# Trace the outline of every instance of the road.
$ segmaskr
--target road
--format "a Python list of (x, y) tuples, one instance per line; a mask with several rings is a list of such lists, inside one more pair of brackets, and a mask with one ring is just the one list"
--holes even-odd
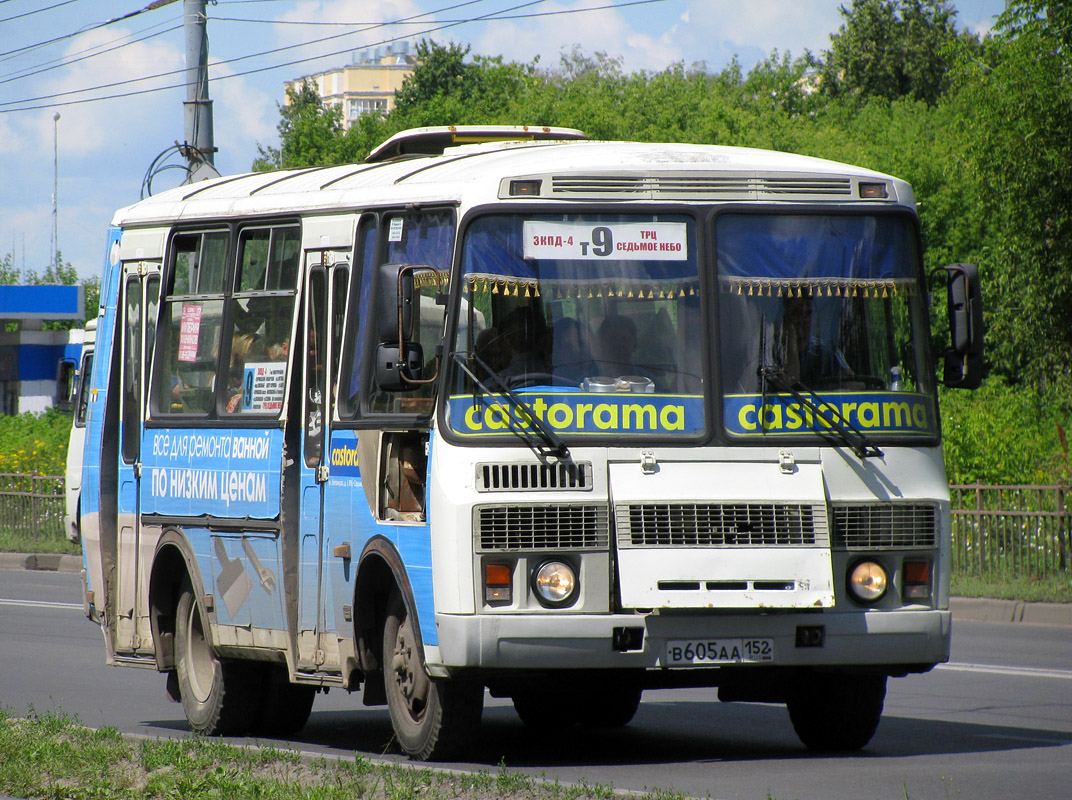
[[(471, 761), (458, 768), (495, 771), (500, 763), (530, 775), (575, 783), (583, 779), (621, 789), (673, 789), (695, 797), (794, 800), (841, 798), (891, 800), (1005, 799), (1063, 800), (1069, 796), (1072, 759), (1072, 630), (1068, 627), (955, 621), (952, 661), (929, 674), (890, 681), (884, 718), (872, 743), (860, 754), (835, 757), (813, 756), (798, 743), (783, 706), (717, 703), (712, 690), (649, 691), (632, 725), (598, 734), (580, 728), (555, 734), (524, 729), (508, 702), (488, 698), (481, 737)], [(155, 736), (182, 736), (189, 732), (180, 706), (166, 699), (163, 676), (148, 670), (106, 667), (100, 631), (82, 616), (77, 575), (0, 569), (0, 704), (19, 712), (54, 710), (77, 716), (84, 724)], [(355, 752), (402, 762), (389, 751), (390, 727), (385, 710), (361, 706), (359, 696), (336, 691), (318, 698), (309, 724), (293, 745), (305, 751), (346, 755)]]

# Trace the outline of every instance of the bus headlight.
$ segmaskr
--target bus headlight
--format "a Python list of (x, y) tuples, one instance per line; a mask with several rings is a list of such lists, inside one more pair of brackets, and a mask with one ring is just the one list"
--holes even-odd
[(887, 571), (878, 563), (870, 560), (864, 560), (855, 564), (849, 573), (848, 587), (855, 600), (865, 604), (871, 604), (877, 602), (885, 593), (889, 583)]
[(571, 604), (575, 599), (577, 592), (577, 578), (573, 567), (569, 564), (562, 561), (549, 560), (542, 563), (533, 573), (532, 585), (540, 603), (548, 607), (559, 607)]

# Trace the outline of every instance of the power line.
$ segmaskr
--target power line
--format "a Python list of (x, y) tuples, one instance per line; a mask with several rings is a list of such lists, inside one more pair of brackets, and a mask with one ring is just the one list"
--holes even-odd
[(63, 1), (47, 7), (36, 9), (11, 16), (0, 20), (0, 23), (4, 23), (30, 16), (39, 13), (49, 11), (78, 1), (76, 0), (63, 0)]
[(31, 77), (63, 67), (69, 66), (94, 57), (112, 52), (182, 28), (182, 23), (136, 38), (131, 37), (165, 23), (157, 23), (136, 33), (114, 39), (113, 42), (121, 42), (111, 47), (100, 49), (103, 45), (85, 49), (72, 54), (67, 60), (60, 58), (45, 62), (34, 67), (30, 67), (0, 76), (0, 84), (8, 83), (17, 80)]
[[(506, 9), (467, 19), (446, 22), (415, 33), (388, 38), (366, 45), (372, 47), (388, 44), (416, 36), (423, 36), (462, 25), (476, 22), (495, 21), (520, 17), (502, 16), (509, 12), (541, 3), (546, 0), (531, 0)], [(97, 97), (63, 101), (19, 108), (0, 108), (0, 114), (82, 104), (142, 95), (186, 86), (186, 82), (175, 84)], [(9, 106), (94, 91), (184, 73), (183, 69), (50, 95), (0, 103), (0, 106)], [(415, 18), (411, 17), (400, 20), (380, 23), (355, 31), (322, 38), (312, 41), (216, 62), (213, 66), (235, 63), (253, 58), (320, 43), (345, 36), (402, 23)], [(215, 82), (264, 72), (349, 53), (353, 48), (345, 49), (215, 77)], [(613, 3), (603, 6), (541, 13), (537, 16), (552, 16), (666, 2), (668, 0), (632, 0), (622, 3)], [(231, 0), (235, 2), (274, 2), (274, 0)], [(469, 1), (440, 11), (444, 11), (482, 0)], [(425, 12), (417, 17), (439, 12)]]
[[(77, 31), (34, 44), (1, 53), (0, 58), (4, 60), (13, 55), (68, 39), (112, 24), (132, 18), (148, 11), (152, 11), (175, 2), (177, 0), (155, 0), (143, 8), (81, 29)], [(51, 8), (73, 2), (77, 0), (67, 0)], [(18, 16), (26, 16), (36, 11)], [(16, 19), (20, 17), (12, 17), (8, 19)], [(9, 20), (0, 20), (1, 23)]]
[[(35, 102), (106, 89), (185, 73), (187, 69), (183, 68), (125, 80), (74, 90), (4, 102), (0, 103), (0, 107)], [(275, 54), (285, 51), (307, 46), (311, 44), (317, 44), (395, 24), (395, 22), (384, 22), (374, 24), (360, 30), (351, 31), (320, 38), (312, 41), (291, 45), (251, 54), (232, 59), (217, 61), (215, 65), (233, 64), (253, 58)], [(488, 0), (468, 0), (436, 11), (424, 12), (407, 17), (400, 21), (404, 22), (426, 16), (484, 2)], [(348, 52), (351, 48), (345, 50), (316, 56), (279, 65), (274, 68), (295, 64)], [(513, 8), (519, 8), (544, 2), (547, 0), (531, 0)], [(81, 100), (48, 105), (66, 105), (87, 101)], [(112, 99), (112, 97), (121, 97), (126, 95), (121, 94), (101, 99)], [(168, 86), (155, 90), (157, 91), (168, 88), (176, 88)], [(431, 28), (432, 32), (441, 28)], [(255, 70), (251, 72), (257, 72), (265, 70)], [(249, 71), (241, 74), (251, 74)], [(185, 86), (184, 82), (178, 86)], [(506, 11), (515, 10), (511, 8)], [(386, 41), (396, 41), (392, 39)], [(132, 94), (141, 94), (136, 92)]]

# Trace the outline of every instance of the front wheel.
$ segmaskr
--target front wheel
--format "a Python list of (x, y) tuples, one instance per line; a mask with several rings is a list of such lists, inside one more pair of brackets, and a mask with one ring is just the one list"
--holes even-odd
[(176, 672), (182, 705), (192, 730), (201, 735), (236, 735), (245, 733), (254, 725), (257, 707), (256, 697), (259, 684), (256, 665), (218, 659), (206, 634), (206, 623), (189, 581), (182, 588), (176, 610)]
[(883, 710), (887, 679), (885, 675), (811, 674), (799, 680), (792, 690), (787, 705), (792, 724), (799, 738), (810, 750), (846, 751), (862, 749), (871, 739), (877, 728)]
[(445, 760), (461, 753), (469, 746), (480, 724), (483, 700), (483, 686), (479, 684), (429, 678), (420, 656), (421, 645), (416, 636), (416, 630), (401, 596), (395, 591), (389, 600), (384, 628), (383, 647), (384, 675), (387, 702), (393, 729), (401, 749), (411, 758), (419, 760)]

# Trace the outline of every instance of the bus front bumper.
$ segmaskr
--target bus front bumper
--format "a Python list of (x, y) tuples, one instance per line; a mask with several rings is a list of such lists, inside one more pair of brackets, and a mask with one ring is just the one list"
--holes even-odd
[(552, 670), (561, 669), (649, 669), (671, 667), (668, 649), (672, 641), (680, 651), (683, 642), (720, 642), (767, 640), (771, 646), (770, 658), (757, 663), (774, 666), (827, 667), (910, 665), (922, 668), (949, 660), (951, 617), (949, 610), (900, 610), (895, 611), (741, 614), (684, 613), (635, 615), (437, 615), (438, 648), (429, 648), (429, 666), (435, 674), (441, 668)]

